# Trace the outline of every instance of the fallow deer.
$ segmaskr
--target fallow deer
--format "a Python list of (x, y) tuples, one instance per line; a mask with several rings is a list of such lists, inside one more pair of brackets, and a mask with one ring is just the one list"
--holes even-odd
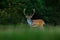
[(33, 20), (31, 19), (35, 13), (35, 9), (33, 9), (33, 14), (31, 15), (26, 15), (25, 13), (26, 9), (24, 9), (23, 12), (25, 16), (27, 19), (27, 23), (32, 27), (38, 27), (39, 25), (40, 29), (41, 29), (45, 28), (43, 27), (45, 23), (42, 19), (37, 19)]

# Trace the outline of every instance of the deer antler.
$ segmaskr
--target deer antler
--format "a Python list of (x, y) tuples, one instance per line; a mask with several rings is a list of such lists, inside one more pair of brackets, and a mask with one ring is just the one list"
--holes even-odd
[(35, 11), (35, 9), (33, 9), (33, 12), (32, 17), (34, 15)]
[(27, 9), (24, 8), (23, 12), (26, 17), (25, 10)]
[[(31, 18), (34, 14), (35, 13), (35, 9), (33, 9), (33, 15), (32, 13)], [(26, 17), (25, 10), (27, 9), (24, 8), (23, 12)]]

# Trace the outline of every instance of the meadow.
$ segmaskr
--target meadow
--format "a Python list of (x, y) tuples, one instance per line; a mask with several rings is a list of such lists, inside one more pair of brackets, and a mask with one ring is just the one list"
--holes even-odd
[(16, 25), (0, 25), (0, 40), (60, 40), (60, 27), (58, 26), (55, 27), (51, 26), (45, 26), (43, 31), (42, 31), (38, 28), (30, 28), (28, 25), (24, 24), (18, 25), (20, 24)]

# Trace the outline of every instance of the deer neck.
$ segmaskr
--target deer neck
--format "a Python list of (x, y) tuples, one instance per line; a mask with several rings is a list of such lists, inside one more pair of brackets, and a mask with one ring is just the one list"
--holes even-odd
[(33, 21), (31, 19), (27, 19), (28, 23), (29, 22)]
[(32, 20), (31, 19), (27, 19), (27, 23), (31, 26), (32, 24)]

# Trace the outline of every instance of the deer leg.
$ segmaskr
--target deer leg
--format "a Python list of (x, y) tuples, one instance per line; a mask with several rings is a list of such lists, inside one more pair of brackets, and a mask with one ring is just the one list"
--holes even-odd
[(40, 25), (40, 30), (44, 30), (44, 29), (43, 25)]

